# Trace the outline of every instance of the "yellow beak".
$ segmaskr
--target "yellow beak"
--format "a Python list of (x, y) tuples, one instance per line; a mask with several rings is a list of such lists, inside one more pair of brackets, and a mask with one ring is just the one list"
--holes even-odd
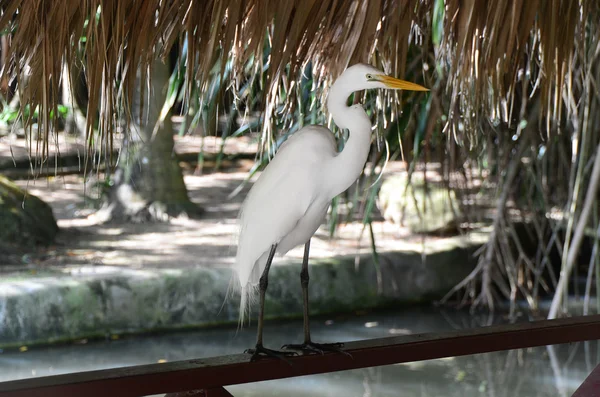
[(385, 75), (381, 75), (377, 77), (379, 77), (380, 81), (384, 83), (388, 88), (415, 91), (429, 91), (429, 89), (422, 86), (418, 84), (402, 80), (392, 77)]

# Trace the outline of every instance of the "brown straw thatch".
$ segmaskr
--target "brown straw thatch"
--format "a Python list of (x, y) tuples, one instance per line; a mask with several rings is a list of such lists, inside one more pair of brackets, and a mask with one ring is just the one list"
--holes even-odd
[[(515, 88), (521, 78), (520, 73), (531, 73), (543, 95), (546, 112), (556, 119), (560, 118), (564, 88), (570, 90), (571, 55), (576, 42), (582, 40), (586, 24), (600, 17), (598, 2), (593, 0), (501, 0), (490, 2), (471, 0), (410, 0), (406, 1), (364, 0), (345, 1), (333, 0), (312, 1), (246, 0), (213, 1), (175, 0), (171, 1), (105, 0), (50, 1), (46, 0), (1, 0), (0, 30), (10, 33), (10, 50), (1, 73), (17, 80), (23, 104), (41, 107), (42, 127), (47, 134), (50, 123), (50, 112), (56, 105), (59, 94), (58, 84), (63, 60), (70, 64), (77, 61), (74, 49), (85, 36), (85, 74), (89, 90), (88, 116), (99, 110), (100, 132), (112, 130), (116, 109), (131, 99), (137, 68), (141, 67), (145, 77), (155, 53), (165, 56), (178, 38), (188, 38), (186, 80), (188, 93), (195, 82), (205, 89), (203, 82), (216, 60), (231, 56), (235, 76), (249, 59), (256, 55), (255, 67), (258, 71), (266, 32), (272, 46), (267, 84), (267, 98), (273, 100), (281, 75), (299, 70), (307, 61), (312, 60), (321, 78), (335, 77), (349, 64), (360, 61), (373, 63), (398, 76), (404, 76), (409, 43), (423, 43), (423, 36), (428, 36), (433, 12), (443, 4), (445, 9), (444, 33), (436, 55), (448, 63), (448, 88), (453, 94), (453, 117), (475, 114), (509, 119)], [(88, 131), (95, 121), (88, 117)]]

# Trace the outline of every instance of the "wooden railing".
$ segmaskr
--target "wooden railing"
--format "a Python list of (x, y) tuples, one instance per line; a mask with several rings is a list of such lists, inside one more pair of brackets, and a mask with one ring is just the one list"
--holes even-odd
[[(102, 397), (141, 396), (166, 393), (170, 396), (231, 396), (222, 386), (362, 368), (448, 357), (600, 339), (600, 315), (594, 315), (555, 320), (548, 320), (508, 325), (502, 325), (442, 333), (428, 333), (380, 338), (346, 343), (344, 349), (349, 355), (335, 353), (303, 355), (289, 358), (289, 364), (274, 358), (265, 358), (251, 363), (249, 355), (243, 354), (85, 372), (5, 382), (0, 383), (0, 397), (20, 397), (29, 396), (60, 397), (71, 396)], [(573, 396), (580, 397), (600, 396), (600, 366), (596, 368)]]

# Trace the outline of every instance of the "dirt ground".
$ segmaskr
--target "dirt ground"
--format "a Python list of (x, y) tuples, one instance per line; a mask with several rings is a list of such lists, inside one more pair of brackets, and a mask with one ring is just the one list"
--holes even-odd
[[(20, 253), (0, 266), (4, 273), (24, 268), (37, 269), (45, 267), (58, 267), (67, 271), (75, 271), (78, 265), (89, 264), (140, 268), (147, 267), (175, 268), (201, 266), (228, 266), (234, 263), (237, 225), (236, 219), (241, 204), (251, 184), (247, 184), (237, 195), (229, 197), (244, 180), (253, 161), (245, 160), (237, 163), (236, 167), (217, 172), (206, 170), (200, 174), (192, 167), (184, 167), (185, 180), (191, 199), (205, 209), (205, 216), (201, 220), (176, 219), (168, 223), (114, 224), (99, 224), (94, 215), (92, 177), (84, 190), (84, 178), (80, 175), (63, 175), (33, 180), (17, 180), (17, 184), (51, 204), (61, 232), (55, 245), (46, 249)], [(363, 232), (363, 226), (359, 224), (340, 225), (335, 238), (329, 238), (327, 226), (323, 224), (311, 242), (311, 257), (320, 258), (371, 252), (371, 243), (368, 230)], [(380, 252), (407, 249), (420, 251), (425, 246), (431, 245), (437, 238), (431, 237), (409, 236), (408, 231), (387, 222), (377, 221), (374, 225), (377, 248)], [(0, 159), (9, 156), (21, 157), (26, 155), (24, 140), (3, 138), (0, 142)], [(198, 151), (202, 143), (199, 137), (185, 137), (176, 140), (177, 153)], [(225, 152), (252, 152), (257, 150), (248, 138), (228, 142)], [(211, 137), (204, 140), (205, 152), (217, 151), (221, 140)], [(299, 260), (302, 256), (302, 247), (298, 247), (276, 262)], [(386, 167), (386, 176), (401, 171), (404, 167), (399, 163), (393, 163)], [(82, 149), (75, 144), (64, 144), (60, 153)]]

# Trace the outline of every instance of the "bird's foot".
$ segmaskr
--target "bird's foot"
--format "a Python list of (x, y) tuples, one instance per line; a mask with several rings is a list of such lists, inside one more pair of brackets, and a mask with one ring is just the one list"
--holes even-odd
[(244, 353), (248, 354), (252, 354), (251, 361), (255, 361), (262, 357), (272, 357), (280, 359), (291, 365), (291, 362), (284, 357), (290, 357), (298, 354), (295, 352), (284, 352), (266, 348), (261, 344), (257, 344), (254, 349), (247, 349)]
[(333, 343), (323, 344), (312, 342), (310, 340), (301, 344), (291, 344), (283, 345), (281, 349), (288, 350), (288, 349), (301, 351), (306, 354), (311, 354), (318, 353), (322, 355), (326, 352), (332, 352), (341, 353), (347, 355), (351, 357), (350, 353), (346, 352), (340, 349), (345, 345), (342, 343)]

